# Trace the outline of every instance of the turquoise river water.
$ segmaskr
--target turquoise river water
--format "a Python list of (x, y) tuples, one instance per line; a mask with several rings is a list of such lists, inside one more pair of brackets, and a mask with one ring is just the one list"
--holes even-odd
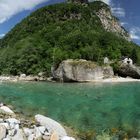
[(16, 110), (21, 112), (28, 116), (32, 116), (39, 113), (50, 117), (58, 121), (63, 123), (76, 129), (85, 130), (94, 130), (98, 131), (106, 129), (119, 128), (126, 130), (140, 130), (140, 83), (133, 82), (127, 83), (97, 83), (99, 84), (91, 83), (58, 83), (36, 82), (23, 82), (19, 83), (0, 83), (0, 101), (1, 101), (7, 104), (13, 105)]

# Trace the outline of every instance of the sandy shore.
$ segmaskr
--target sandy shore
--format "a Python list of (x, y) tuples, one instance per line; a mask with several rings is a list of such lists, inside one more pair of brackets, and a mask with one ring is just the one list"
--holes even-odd
[(140, 79), (135, 79), (128, 77), (130, 78), (126, 77), (128, 78), (118, 77), (113, 77), (115, 78), (110, 78), (98, 80), (89, 81), (92, 82), (99, 82), (108, 83), (121, 82), (140, 82)]

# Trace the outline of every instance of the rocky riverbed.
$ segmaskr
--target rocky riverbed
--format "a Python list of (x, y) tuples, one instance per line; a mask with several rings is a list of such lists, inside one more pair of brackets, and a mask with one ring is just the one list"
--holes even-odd
[(39, 114), (34, 116), (34, 119), (32, 120), (28, 120), (24, 118), (23, 118), (17, 114), (15, 114), (13, 110), (1, 103), (0, 106), (0, 140), (76, 140), (72, 137), (70, 137), (68, 136), (66, 131), (63, 126), (54, 120), (45, 116)]

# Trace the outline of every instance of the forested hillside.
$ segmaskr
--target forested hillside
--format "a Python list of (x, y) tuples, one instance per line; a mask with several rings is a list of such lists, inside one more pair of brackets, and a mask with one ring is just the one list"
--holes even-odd
[[(97, 1), (87, 4), (64, 3), (52, 5), (42, 8), (33, 13), (22, 21), (22, 22), (16, 25), (4, 38), (0, 40), (0, 74), (9, 74), (16, 75), (21, 73), (32, 74), (37, 74), (40, 72), (46, 72), (48, 76), (52, 65), (57, 65), (63, 60), (72, 58), (73, 59), (83, 59), (95, 61), (101, 64), (103, 60), (103, 57), (107, 56), (110, 59), (115, 60), (119, 60), (123, 56), (128, 56), (132, 58), (137, 64), (140, 63), (140, 48), (135, 44), (127, 40), (120, 35), (114, 32), (105, 29), (100, 19), (97, 15), (97, 12), (102, 9), (105, 9), (106, 12), (110, 12), (110, 8), (102, 2)], [(117, 20), (113, 15), (112, 17)]]

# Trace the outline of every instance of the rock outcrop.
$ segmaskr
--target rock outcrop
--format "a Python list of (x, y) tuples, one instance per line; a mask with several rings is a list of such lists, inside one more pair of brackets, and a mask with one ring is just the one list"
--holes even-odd
[(94, 62), (83, 60), (74, 60), (70, 59), (62, 62), (56, 70), (53, 70), (52, 74), (54, 79), (55, 79), (66, 82), (82, 82), (95, 80), (99, 80), (101, 79), (113, 77), (114, 73), (112, 67), (108, 66), (99, 66), (94, 63)]
[(120, 65), (117, 71), (118, 75), (124, 77), (131, 77), (136, 79), (140, 79), (140, 67), (138, 67), (134, 65), (123, 63), (121, 64)]
[(117, 35), (122, 37), (129, 41), (131, 40), (130, 37), (129, 33), (123, 28), (117, 18), (112, 15), (111, 10), (108, 6), (108, 9), (106, 6), (102, 8), (97, 11), (96, 14), (99, 18), (102, 24), (102, 25), (106, 31), (113, 32), (117, 34)]

